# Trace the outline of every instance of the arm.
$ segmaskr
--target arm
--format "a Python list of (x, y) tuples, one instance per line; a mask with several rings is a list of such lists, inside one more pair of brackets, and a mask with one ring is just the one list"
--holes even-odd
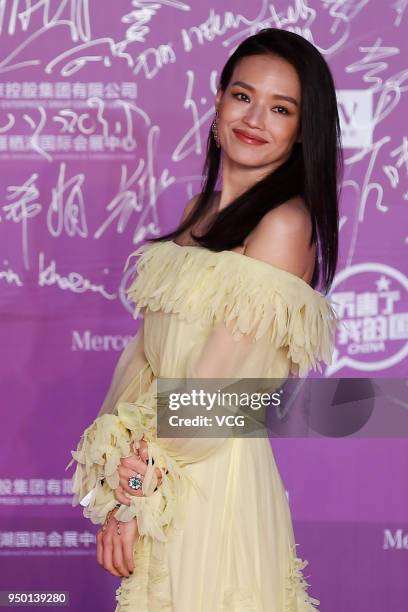
[(153, 377), (150, 365), (144, 353), (143, 336), (143, 324), (122, 352), (114, 371), (109, 389), (97, 417), (83, 433), (75, 451), (71, 451), (72, 458), (66, 467), (66, 471), (76, 460), (77, 466), (71, 483), (74, 495), (72, 506), (77, 506), (80, 502), (84, 507), (83, 515), (95, 524), (102, 524), (110, 510), (114, 508), (117, 502), (112, 492), (118, 485), (118, 477), (114, 468), (121, 457), (129, 456), (131, 440), (129, 432), (117, 416), (117, 409), (120, 403), (134, 400), (144, 394), (149, 388)]
[[(66, 467), (66, 471), (77, 460), (77, 464), (72, 486), (74, 494), (73, 503), (74, 508), (79, 503), (84, 506), (84, 516), (91, 519), (94, 524), (103, 523), (107, 514), (117, 504), (112, 491), (118, 488), (118, 476), (111, 464), (131, 454), (130, 446), (132, 442), (130, 432), (116, 414), (122, 404), (122, 417), (127, 407), (131, 406), (131, 402), (144, 395), (150, 388), (152, 380), (152, 372), (144, 352), (144, 327), (143, 322), (137, 333), (121, 354), (114, 371), (109, 389), (100, 409), (93, 423), (84, 431), (76, 450), (71, 452), (73, 458)], [(195, 195), (189, 201), (184, 209), (180, 223), (184, 221), (196, 202), (199, 196)]]
[(149, 370), (149, 364), (144, 351), (144, 321), (142, 321), (138, 331), (132, 339), (126, 346), (121, 355), (117, 363), (114, 371), (109, 389), (97, 416), (108, 413), (114, 413), (120, 401), (127, 401), (138, 396), (146, 387), (150, 383), (151, 377), (151, 373)]

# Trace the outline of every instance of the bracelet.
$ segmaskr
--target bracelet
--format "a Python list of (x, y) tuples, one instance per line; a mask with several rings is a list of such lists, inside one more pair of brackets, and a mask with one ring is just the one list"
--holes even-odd
[[(116, 517), (115, 516), (117, 530), (117, 534), (120, 535), (121, 535), (120, 528), (120, 524), (121, 522), (116, 519)], [(115, 509), (120, 508), (122, 504), (118, 503), (115, 505)]]
[[(107, 525), (114, 510), (121, 507), (121, 503), (117, 503), (114, 508), (109, 511), (107, 515), (104, 523), (102, 527), (102, 528), (103, 533), (106, 529)], [(120, 535), (119, 522), (117, 519), (115, 519), (117, 523), (117, 529), (118, 535)]]

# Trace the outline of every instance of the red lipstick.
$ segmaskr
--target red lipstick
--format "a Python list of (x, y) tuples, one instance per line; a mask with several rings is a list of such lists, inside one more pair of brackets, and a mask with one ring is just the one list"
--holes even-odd
[(250, 144), (259, 145), (264, 144), (268, 141), (255, 137), (242, 130), (237, 129), (233, 129), (234, 134), (236, 135), (238, 139), (245, 143)]

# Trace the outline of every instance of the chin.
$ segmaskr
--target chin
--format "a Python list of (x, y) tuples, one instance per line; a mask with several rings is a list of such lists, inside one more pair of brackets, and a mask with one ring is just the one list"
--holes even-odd
[(248, 152), (247, 154), (237, 153), (236, 151), (232, 152), (226, 151), (224, 149), (224, 155), (226, 155), (233, 163), (241, 165), (246, 166), (258, 167), (259, 165), (263, 165), (261, 158), (254, 153)]

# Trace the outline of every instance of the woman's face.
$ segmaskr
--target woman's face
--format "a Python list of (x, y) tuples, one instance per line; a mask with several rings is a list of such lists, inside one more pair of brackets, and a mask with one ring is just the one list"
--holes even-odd
[[(235, 67), (230, 83), (224, 92), (218, 91), (216, 97), (216, 107), (218, 111), (218, 134), (223, 153), (229, 160), (247, 168), (264, 168), (266, 174), (278, 167), (290, 156), (294, 143), (299, 139), (301, 87), (297, 73), (293, 66), (278, 56), (266, 55), (256, 55), (242, 58)], [(264, 141), (260, 144), (246, 141), (238, 136), (241, 131)]]

